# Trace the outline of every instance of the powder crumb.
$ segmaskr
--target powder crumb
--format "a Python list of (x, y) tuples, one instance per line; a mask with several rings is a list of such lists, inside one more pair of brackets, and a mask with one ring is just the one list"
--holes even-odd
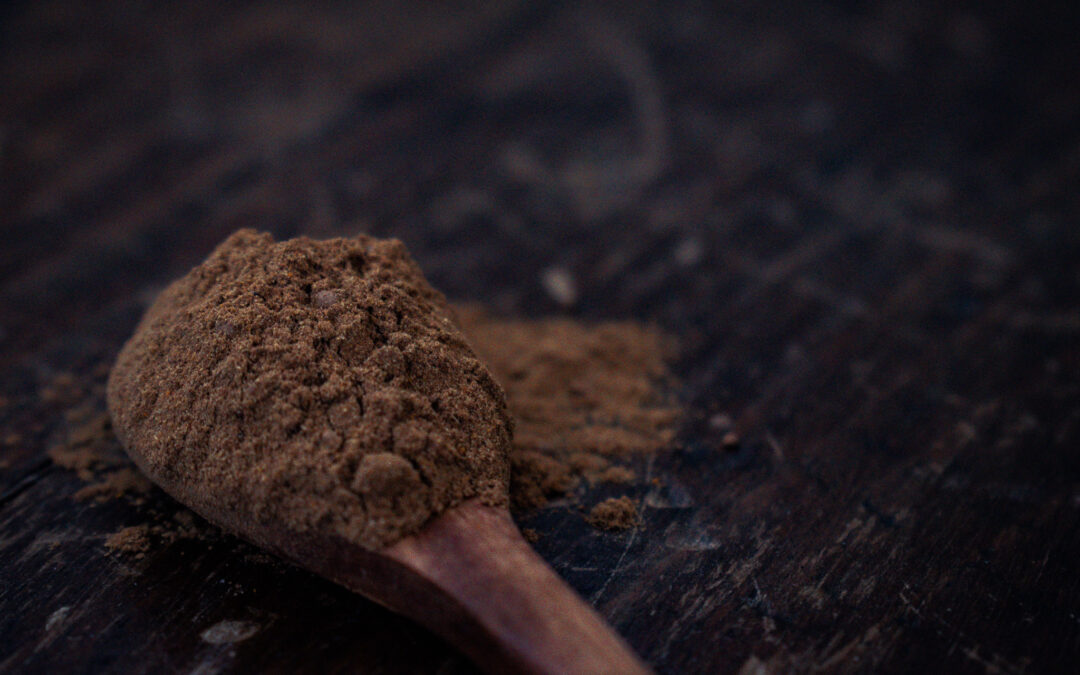
[(109, 459), (96, 448), (92, 447), (82, 448), (59, 445), (51, 448), (47, 451), (47, 455), (55, 465), (75, 472), (81, 480), (89, 481), (94, 479), (94, 474), (92, 470), (106, 463)]
[(74, 500), (83, 501), (92, 499), (98, 502), (102, 502), (131, 493), (146, 494), (151, 490), (151, 482), (137, 470), (130, 468), (124, 468), (105, 475), (102, 481), (84, 486), (74, 494)]
[(530, 543), (536, 543), (540, 538), (540, 534), (535, 530), (531, 528), (523, 528), (521, 532), (525, 540)]
[(575, 480), (568, 465), (542, 453), (515, 448), (511, 456), (511, 471), (510, 494), (512, 508), (518, 512), (533, 510), (546, 504), (551, 498), (565, 493), (573, 487)]
[(609, 530), (622, 530), (629, 529), (639, 524), (640, 520), (635, 502), (628, 495), (617, 498), (609, 498), (595, 505), (586, 517), (587, 522), (598, 529)]
[[(77, 380), (74, 375), (66, 374), (60, 379), (59, 385), (69, 390), (83, 393), (83, 399), (73, 402), (63, 415), (67, 425), (67, 432), (62, 442), (49, 449), (46, 454), (56, 466), (72, 471), (86, 484), (72, 495), (72, 499), (102, 502), (127, 495), (135, 495), (134, 504), (142, 504), (153, 485), (121, 452), (108, 415), (101, 411), (103, 388), (101, 384)], [(181, 539), (213, 539), (219, 533), (215, 528), (197, 523), (191, 511), (181, 510), (173, 514), (172, 519), (154, 524), (148, 523), (115, 533), (106, 540), (106, 547), (111, 551), (131, 554), (141, 558), (158, 542), (165, 544)], [(102, 378), (109, 374), (109, 364), (98, 364), (92, 368), (93, 377)]]
[(149, 527), (145, 525), (138, 525), (125, 528), (108, 536), (105, 541), (105, 547), (113, 552), (133, 555), (137, 559), (142, 559), (150, 548)]
[(94, 471), (123, 463), (123, 459), (115, 453), (114, 440), (108, 413), (99, 412), (87, 404), (70, 410), (65, 416), (71, 426), (63, 442), (49, 449), (46, 453), (55, 465), (75, 472), (81, 480), (88, 482), (95, 479)]
[(630, 484), (635, 480), (636, 475), (633, 471), (626, 467), (618, 466), (612, 466), (604, 471), (596, 478), (595, 482), (604, 483)]
[[(109, 536), (106, 540), (106, 548), (112, 551), (133, 555), (137, 558), (142, 558), (157, 545), (164, 546), (180, 540), (189, 540), (212, 541), (218, 534), (218, 529), (207, 526), (200, 526), (189, 511), (183, 510), (173, 515), (173, 522), (166, 521), (153, 524), (148, 523), (126, 528)], [(213, 547), (207, 545), (207, 550)]]
[(182, 510), (178, 511), (173, 514), (173, 520), (181, 526), (187, 528), (192, 528), (195, 524), (195, 517), (193, 513), (183, 508)]
[(110, 438), (111, 423), (108, 413), (102, 412), (91, 417), (71, 430), (68, 436), (68, 444), (72, 446), (83, 446)]
[(597, 476), (609, 467), (609, 460), (599, 455), (581, 452), (570, 454), (567, 459), (567, 463), (574, 472), (589, 478)]
[(80, 397), (84, 390), (75, 376), (68, 372), (63, 372), (54, 376), (51, 381), (39, 389), (38, 395), (41, 401), (47, 404), (68, 403)]

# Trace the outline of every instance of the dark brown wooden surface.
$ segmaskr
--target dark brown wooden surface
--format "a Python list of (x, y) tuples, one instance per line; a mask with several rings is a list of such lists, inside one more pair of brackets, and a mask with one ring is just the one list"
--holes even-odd
[[(562, 267), (577, 283), (576, 317), (651, 319), (685, 338), (678, 393), (690, 410), (677, 447), (641, 464), (644, 528), (621, 534), (595, 533), (572, 504), (556, 504), (522, 522), (543, 535), (535, 548), (660, 672), (866, 671), (1065, 672), (1080, 658), (1080, 135), (1075, 16), (1045, 9), (945, 2), (813, 2), (541, 4), (320, 7), (207, 3), (18, 3), (0, 12), (0, 672), (472, 672), (468, 661), (407, 620), (221, 534), (157, 547), (144, 559), (104, 555), (103, 538), (126, 525), (169, 520), (178, 508), (162, 493), (98, 504), (71, 499), (82, 482), (43, 454), (68, 434), (71, 399), (102, 405), (94, 385), (154, 292), (238, 226), (322, 236), (360, 231), (403, 238), (436, 285), (455, 298), (482, 300), (508, 312), (540, 316), (565, 309), (543, 287), (544, 270)], [(56, 377), (67, 372), (81, 392), (56, 393)], [(728, 418), (743, 442), (724, 448)], [(609, 494), (598, 488), (578, 495), (586, 506)]]

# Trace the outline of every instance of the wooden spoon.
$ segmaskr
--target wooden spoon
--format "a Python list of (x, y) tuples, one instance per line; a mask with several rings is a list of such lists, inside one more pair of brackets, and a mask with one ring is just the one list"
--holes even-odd
[[(651, 672), (612, 629), (533, 551), (523, 538), (506, 509), (483, 505), (477, 500), (466, 501), (431, 520), (421, 531), (376, 552), (335, 535), (296, 532), (275, 524), (266, 525), (214, 508), (195, 489), (159, 478), (158, 485), (210, 521), (424, 625), (470, 656), (480, 666), (491, 673), (604, 673), (633, 675)], [(129, 448), (129, 453), (143, 469), (143, 458)]]

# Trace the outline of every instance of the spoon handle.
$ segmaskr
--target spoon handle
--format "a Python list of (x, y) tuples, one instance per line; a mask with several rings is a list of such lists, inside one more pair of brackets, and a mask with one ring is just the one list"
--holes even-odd
[(648, 675), (651, 671), (626, 644), (525, 542), (506, 509), (490, 507), (473, 500), (456, 506), (433, 519), (421, 531), (377, 552), (340, 538), (291, 532), (218, 514), (217, 524), (244, 535), (250, 540), (422, 624), (471, 657), (475, 663), (490, 673), (525, 673), (533, 675)]
[[(493, 508), (471, 501), (445, 512), (416, 535), (406, 538), (381, 552), (415, 574), (398, 578), (420, 584), (420, 591), (406, 605), (393, 607), (431, 628), (492, 672), (555, 673), (616, 673), (630, 675), (651, 672), (627, 645), (526, 543), (505, 509)], [(394, 595), (402, 597), (401, 586)]]

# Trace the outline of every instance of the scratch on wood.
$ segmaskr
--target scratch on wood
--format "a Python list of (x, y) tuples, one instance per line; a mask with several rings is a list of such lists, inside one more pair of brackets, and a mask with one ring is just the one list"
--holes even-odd
[[(966, 633), (937, 614), (916, 606), (907, 596), (904, 591), (899, 591), (898, 597), (908, 610), (916, 616), (932, 625), (936, 626), (935, 631), (940, 637), (947, 637), (955, 642), (954, 647), (963, 643), (967, 644), (960, 650), (965, 657), (983, 666), (988, 673), (1004, 673), (1010, 675), (1023, 673), (1026, 668), (1008, 662), (1005, 658), (993, 651), (988, 651), (990, 658), (983, 656), (980, 652), (985, 648), (969, 637)], [(905, 583), (903, 588), (909, 593), (913, 592), (909, 584)]]

